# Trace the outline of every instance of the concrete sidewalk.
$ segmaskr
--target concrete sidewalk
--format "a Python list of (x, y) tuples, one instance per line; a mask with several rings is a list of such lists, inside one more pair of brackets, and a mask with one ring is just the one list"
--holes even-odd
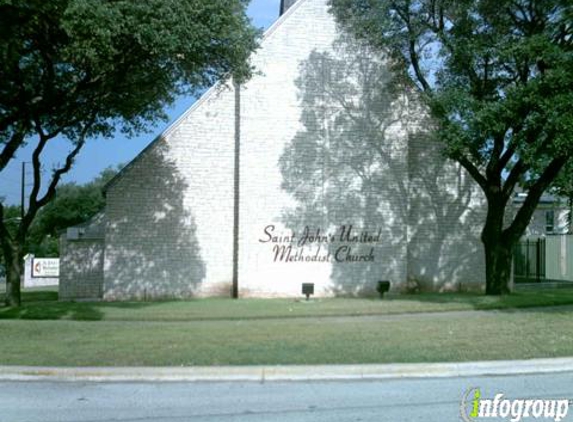
[(119, 368), (101, 367), (58, 368), (50, 367), (28, 367), (6, 366), (0, 367), (0, 381), (58, 381), (71, 382), (75, 381), (90, 382), (231, 382), (235, 381), (252, 382), (295, 381), (378, 380), (408, 378), (433, 378), (552, 373), (565, 372), (573, 372), (573, 358), (557, 358), (555, 359), (538, 359), (518, 361), (500, 361), (453, 363), (390, 364), (352, 365), (286, 366), (180, 367), (125, 367)]

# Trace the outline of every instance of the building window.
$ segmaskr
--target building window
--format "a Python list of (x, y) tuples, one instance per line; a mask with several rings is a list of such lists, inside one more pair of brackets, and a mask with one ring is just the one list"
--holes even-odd
[(554, 232), (555, 214), (554, 210), (549, 210), (545, 212), (546, 222), (546, 233), (552, 233)]

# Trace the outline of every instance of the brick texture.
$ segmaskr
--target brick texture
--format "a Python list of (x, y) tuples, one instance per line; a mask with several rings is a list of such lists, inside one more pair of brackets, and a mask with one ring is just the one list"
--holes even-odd
[(259, 73), (240, 88), (241, 111), (236, 115), (234, 88), (222, 84), (212, 89), (132, 163), (109, 187), (107, 194), (103, 295), (104, 300), (181, 298), (230, 294), (233, 280), (234, 163), (236, 118), (240, 118), (240, 152), (238, 281), (240, 297), (301, 296), (301, 283), (314, 283), (316, 296), (375, 294), (376, 281), (391, 280), (393, 290), (425, 289), (438, 291), (482, 288), (484, 264), (478, 235), (483, 219), (483, 199), (474, 183), (460, 167), (444, 159), (438, 143), (422, 131), (427, 126), (423, 111), (406, 92), (398, 93), (390, 89), (393, 80), (383, 58), (341, 33), (328, 11), (327, 0), (300, 0), (267, 32), (261, 48), (251, 60)]

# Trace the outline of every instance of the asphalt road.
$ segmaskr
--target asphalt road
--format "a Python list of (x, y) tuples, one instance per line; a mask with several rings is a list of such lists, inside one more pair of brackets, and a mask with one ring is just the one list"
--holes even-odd
[[(573, 372), (545, 375), (531, 375), (461, 378), (397, 380), (350, 382), (287, 382), (265, 383), (244, 382), (228, 383), (96, 383), (74, 382), (0, 382), (0, 422), (128, 422), (238, 421), (243, 422), (320, 421), (407, 422), (411, 421), (440, 422), (460, 421), (460, 402), (468, 389), (479, 387), (483, 397), (493, 398), (496, 393), (503, 393), (507, 398), (573, 399)], [(570, 411), (563, 421), (573, 421), (573, 404)]]

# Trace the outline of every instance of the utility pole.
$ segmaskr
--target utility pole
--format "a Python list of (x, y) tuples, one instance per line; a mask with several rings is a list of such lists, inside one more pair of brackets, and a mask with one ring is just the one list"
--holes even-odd
[(25, 214), (25, 167), (26, 162), (22, 161), (21, 180), (21, 218), (23, 221)]
[(241, 85), (234, 81), (235, 103), (235, 150), (234, 173), (234, 211), (233, 246), (233, 268), (232, 291), (232, 298), (237, 299), (239, 298), (239, 229), (240, 220), (239, 216), (240, 204), (240, 162), (241, 140)]

